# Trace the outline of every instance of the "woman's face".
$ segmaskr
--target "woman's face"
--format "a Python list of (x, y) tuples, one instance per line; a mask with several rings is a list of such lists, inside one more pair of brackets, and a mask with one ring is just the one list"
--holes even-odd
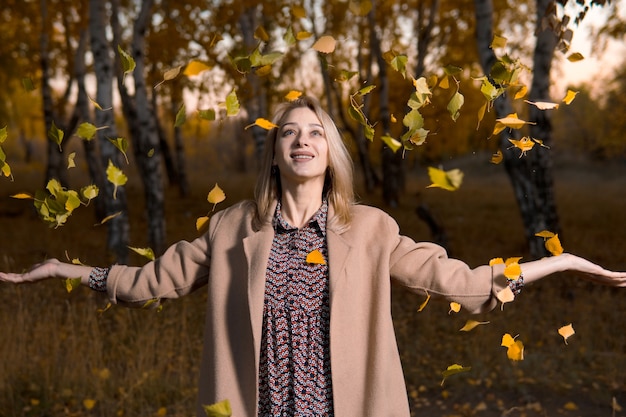
[(323, 186), (328, 165), (328, 145), (325, 133), (320, 121), (312, 110), (304, 107), (292, 109), (288, 114), (283, 123), (278, 129), (275, 145), (273, 163), (279, 167), (282, 186), (297, 185), (311, 182)]

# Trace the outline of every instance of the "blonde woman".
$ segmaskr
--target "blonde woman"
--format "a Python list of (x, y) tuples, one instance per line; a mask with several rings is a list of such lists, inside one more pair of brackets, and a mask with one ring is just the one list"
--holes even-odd
[(571, 270), (585, 273), (590, 279), (611, 286), (626, 287), (626, 273), (610, 271), (570, 253), (522, 264), (523, 276), (511, 281), (504, 278), (502, 267), (481, 266), (473, 270), (459, 260), (449, 259), (442, 247), (429, 243), (420, 243), (401, 235), (395, 221), (380, 209), (355, 204), (352, 186), (352, 162), (335, 124), (314, 98), (304, 97), (281, 106), (273, 121), (278, 126), (268, 133), (265, 154), (256, 189), (256, 200), (239, 203), (214, 215), (205, 234), (191, 242), (182, 241), (170, 247), (160, 258), (141, 267), (114, 265), (108, 268), (92, 268), (49, 260), (22, 274), (0, 273), (0, 280), (16, 283), (52, 278), (81, 277), (83, 283), (98, 291), (106, 291), (112, 302), (137, 307), (152, 299), (177, 298), (206, 285), (208, 297), (197, 414), (204, 417), (202, 406), (229, 399), (235, 417), (270, 416), (400, 416), (409, 417), (409, 405), (391, 317), (391, 283), (458, 302), (471, 312), (491, 310), (497, 303), (495, 295), (508, 285), (517, 295), (522, 286), (559, 271)]

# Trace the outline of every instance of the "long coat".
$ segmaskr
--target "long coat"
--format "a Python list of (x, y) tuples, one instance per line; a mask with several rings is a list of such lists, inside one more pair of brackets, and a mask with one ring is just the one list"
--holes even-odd
[[(332, 383), (335, 415), (339, 417), (387, 416), (409, 416), (408, 398), (391, 316), (391, 284), (398, 284), (410, 290), (458, 301), (467, 311), (478, 312), (492, 309), (497, 303), (495, 294), (507, 284), (501, 267), (483, 266), (473, 269), (460, 261), (448, 258), (444, 249), (431, 243), (418, 243), (400, 234), (397, 224), (390, 216), (378, 209), (361, 205), (354, 205), (351, 226), (341, 233), (328, 229), (327, 234), (330, 292), (330, 348)], [(266, 268), (275, 231), (269, 220), (259, 225), (254, 220), (254, 203), (243, 202), (215, 214), (206, 233), (192, 242), (182, 241), (171, 246), (160, 258), (141, 267), (113, 266), (109, 274), (107, 289), (111, 302), (140, 305), (154, 298), (164, 299), (180, 297), (204, 285), (209, 288), (200, 379), (197, 416), (205, 416), (201, 406), (229, 399), (235, 417), (257, 416), (259, 362), (262, 328)], [(332, 219), (332, 206), (328, 215)]]

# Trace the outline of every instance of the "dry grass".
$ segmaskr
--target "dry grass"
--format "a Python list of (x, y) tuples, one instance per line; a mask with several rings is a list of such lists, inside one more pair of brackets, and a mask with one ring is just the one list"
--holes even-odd
[[(565, 273), (529, 287), (520, 299), (503, 310), (472, 318), (491, 323), (466, 334), (457, 332), (469, 316), (448, 314), (447, 304), (432, 302), (421, 314), (416, 311), (422, 299), (399, 290), (394, 295), (394, 317), (414, 411), (426, 415), (496, 415), (524, 403), (542, 403), (545, 416), (551, 401), (560, 414), (611, 416), (610, 401), (613, 396), (626, 408), (626, 345), (623, 292), (588, 285)], [(191, 416), (193, 412), (204, 314), (203, 292), (166, 304), (162, 312), (117, 308), (98, 314), (107, 301), (84, 287), (69, 295), (58, 281), (22, 286), (0, 285), (0, 416), (155, 416), (163, 407), (167, 415)], [(522, 227), (510, 187), (501, 167), (489, 166), (484, 155), (474, 155), (449, 163), (466, 171), (466, 181), (457, 193), (425, 188), (426, 180), (423, 170), (411, 174), (406, 196), (399, 208), (390, 210), (405, 233), (419, 240), (429, 240), (428, 228), (414, 214), (417, 203), (426, 203), (448, 232), (452, 254), (474, 266), (488, 261), (491, 257), (524, 255)], [(615, 269), (626, 269), (623, 252), (626, 245), (626, 198), (623, 191), (626, 167), (572, 159), (558, 161), (556, 189), (566, 248)], [(12, 193), (40, 188), (41, 176), (31, 166), (14, 165), (16, 183), (3, 182), (0, 191), (0, 270), (20, 270), (47, 257), (70, 256), (91, 264), (105, 264), (108, 260), (103, 248), (106, 229), (94, 226), (92, 208), (80, 208), (64, 227), (51, 231), (34, 215), (29, 203), (8, 198)], [(168, 192), (168, 234), (170, 242), (196, 237), (195, 219), (210, 210), (205, 196), (216, 181), (226, 191), (229, 204), (251, 195), (251, 178), (210, 171), (200, 162), (191, 160), (192, 196), (180, 200), (175, 189)], [(146, 246), (140, 185), (132, 182), (128, 185), (133, 223), (132, 246)], [(526, 347), (526, 359), (518, 364), (509, 362), (499, 340), (503, 333), (519, 334)], [(442, 388), (440, 372), (453, 362), (473, 367), (471, 372), (448, 379)], [(566, 347), (555, 329), (571, 321), (576, 331)], [(579, 412), (570, 414), (562, 407), (568, 400), (578, 404)], [(380, 205), (378, 197), (361, 195), (363, 202)], [(96, 400), (95, 407), (88, 412), (85, 400)], [(82, 173), (78, 172), (72, 180), (80, 183)], [(598, 409), (598, 414), (586, 414), (589, 409)], [(475, 407), (483, 402), (484, 412)], [(143, 263), (138, 256), (131, 263)]]

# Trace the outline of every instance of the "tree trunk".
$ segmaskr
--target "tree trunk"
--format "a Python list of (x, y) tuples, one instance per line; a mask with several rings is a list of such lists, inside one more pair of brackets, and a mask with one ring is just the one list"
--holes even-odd
[[(181, 126), (174, 126), (173, 131), (176, 166), (177, 170), (177, 181), (181, 197), (185, 197), (189, 195), (189, 183), (186, 172), (186, 164), (184, 143)], [(177, 113), (183, 104), (182, 92), (183, 88), (177, 80), (174, 80), (171, 95), (171, 112), (175, 119)]]
[[(48, 133), (55, 119), (54, 103), (53, 103), (50, 72), (49, 52), (50, 20), (48, 16), (47, 0), (41, 0), (40, 5), (42, 28), (41, 26), (40, 45), (40, 66), (42, 74), (41, 84), (42, 94), (43, 111), (46, 135)], [(56, 178), (62, 185), (67, 186), (68, 180), (67, 171), (64, 166), (63, 161), (63, 152), (56, 143), (49, 139), (47, 140), (47, 165), (45, 179), (46, 184), (51, 179)], [(64, 133), (69, 136), (68, 131)]]
[[(535, 233), (539, 232), (548, 226), (545, 220), (545, 210), (550, 208), (544, 207), (546, 195), (553, 195), (551, 180), (549, 185), (536, 180), (534, 171), (544, 173), (549, 162), (549, 155), (544, 154), (540, 161), (533, 162), (534, 154), (538, 154), (537, 149), (533, 149), (527, 156), (520, 158), (517, 151), (510, 146), (509, 138), (518, 140), (520, 136), (519, 130), (505, 129), (499, 136), (501, 150), (503, 154), (505, 167), (513, 188), (523, 222), (527, 244), (531, 257), (538, 258), (547, 255), (542, 239), (535, 237)], [(488, 75), (497, 58), (490, 46), (493, 36), (493, 5), (491, 0), (475, 0), (476, 25), (477, 45), (483, 72)], [(514, 112), (512, 105), (507, 96), (503, 95), (495, 100), (494, 107), (497, 117), (502, 118)], [(541, 49), (541, 43), (538, 38), (537, 47)], [(543, 75), (543, 83), (547, 74), (549, 84), (549, 73)], [(539, 152), (546, 151), (542, 148)], [(541, 73), (541, 68), (537, 68)]]
[[(391, 120), (391, 116), (389, 108), (389, 80), (387, 74), (387, 64), (384, 59), (379, 37), (376, 29), (375, 8), (373, 3), (372, 9), (369, 14), (371, 51), (376, 61), (378, 69), (379, 103), (379, 116), (382, 126), (383, 134), (390, 134)], [(390, 207), (398, 207), (400, 196), (404, 186), (404, 162), (402, 152), (394, 152), (384, 144), (382, 150), (382, 160), (383, 174), (382, 191), (384, 200)]]
[[(103, 110), (96, 110), (95, 121), (96, 126), (105, 128), (97, 132), (97, 139), (100, 150), (101, 170), (108, 165), (109, 160), (118, 167), (122, 165), (124, 159), (121, 154), (109, 140), (109, 138), (115, 139), (118, 137), (113, 110), (113, 71), (111, 53), (106, 37), (105, 1), (97, 0), (90, 0), (89, 8), (90, 18), (89, 28), (91, 37), (91, 48), (94, 58), (94, 67), (97, 83), (96, 101)], [(126, 191), (123, 187), (118, 188), (115, 200), (113, 196), (114, 185), (108, 181), (104, 181), (101, 187), (100, 199), (104, 202), (105, 216), (109, 216), (119, 212), (120, 214), (107, 222), (108, 231), (107, 242), (107, 248), (113, 256), (116, 263), (128, 263), (129, 228)]]

